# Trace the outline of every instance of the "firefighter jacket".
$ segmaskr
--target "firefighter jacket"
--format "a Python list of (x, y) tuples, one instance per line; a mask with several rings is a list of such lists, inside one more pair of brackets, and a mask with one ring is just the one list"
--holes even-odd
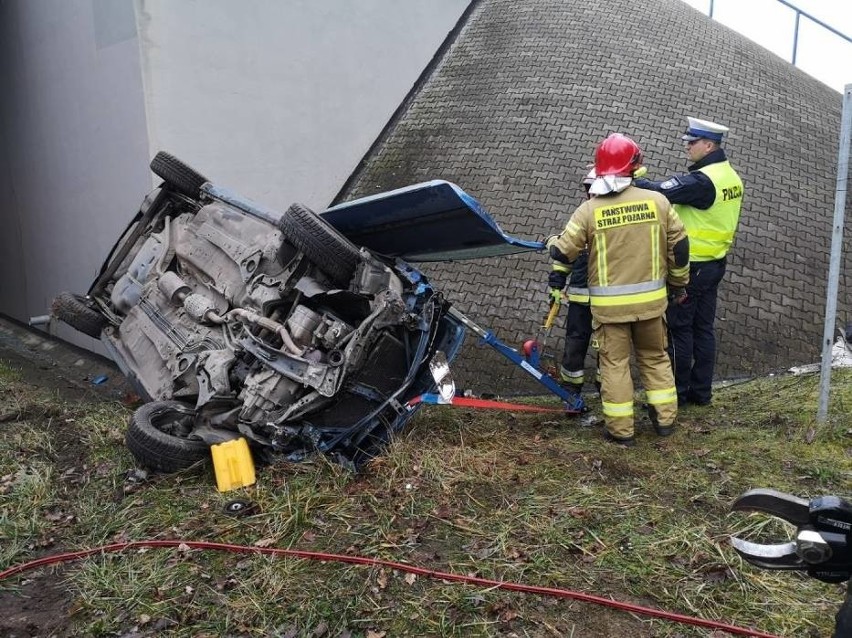
[(588, 275), (591, 308), (594, 319), (600, 323), (617, 323), (641, 321), (661, 316), (667, 308), (667, 284), (673, 288), (683, 288), (689, 280), (688, 241), (683, 224), (667, 199), (659, 193), (628, 186), (625, 190), (614, 194), (596, 197), (583, 203), (576, 209), (562, 233), (548, 239), (548, 246), (556, 271), (570, 272), (571, 266), (587, 245), (589, 250)]
[(743, 183), (739, 176), (727, 160), (703, 166), (697, 170), (709, 177), (715, 188), (715, 198), (710, 207), (705, 210), (682, 204), (675, 204), (675, 208), (687, 230), (690, 241), (690, 259), (697, 262), (717, 260), (725, 257), (733, 242), (739, 219), (743, 194)]

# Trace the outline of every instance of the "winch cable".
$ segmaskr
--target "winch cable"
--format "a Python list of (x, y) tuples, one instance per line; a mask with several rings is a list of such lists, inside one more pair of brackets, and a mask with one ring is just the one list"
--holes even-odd
[(171, 547), (181, 549), (211, 550), (272, 555), (277, 556), (382, 567), (444, 581), (464, 583), (488, 588), (534, 594), (550, 597), (572, 599), (591, 603), (637, 614), (685, 624), (724, 631), (731, 634), (764, 638), (781, 638), (776, 635), (724, 623), (651, 608), (566, 589), (531, 585), (438, 571), (407, 564), (367, 557), (300, 550), (251, 546), (203, 541), (169, 540), (143, 540), (118, 543), (44, 557), (0, 571), (0, 581), (23, 572), (45, 566), (77, 560), (95, 555), (112, 553), (135, 549)]
[(446, 400), (438, 395), (427, 393), (410, 400), (407, 405), (412, 407), (420, 403), (438, 405), (449, 405), (457, 407), (492, 409), (511, 411), (520, 411), (540, 413), (551, 413), (574, 414), (578, 412), (562, 408), (550, 408), (531, 405), (468, 397), (456, 397)]

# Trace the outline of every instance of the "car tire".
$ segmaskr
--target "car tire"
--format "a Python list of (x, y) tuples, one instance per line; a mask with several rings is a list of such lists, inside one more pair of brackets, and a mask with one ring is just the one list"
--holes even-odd
[(150, 164), (151, 171), (165, 181), (175, 191), (192, 198), (198, 197), (201, 186), (208, 181), (205, 177), (175, 157), (168, 153), (161, 151), (155, 155)]
[(141, 466), (162, 472), (169, 473), (184, 470), (197, 463), (210, 458), (209, 445), (200, 439), (191, 439), (176, 433), (175, 426), (180, 427), (179, 420), (194, 418), (194, 409), (187, 404), (177, 401), (167, 400), (165, 401), (154, 401), (143, 405), (135, 411), (131, 417), (126, 436), (126, 444), (132, 455)]
[(94, 338), (99, 338), (102, 330), (107, 324), (106, 318), (91, 306), (85, 297), (68, 292), (61, 292), (53, 301), (51, 309), (53, 315), (76, 330)]
[(341, 287), (347, 287), (353, 275), (360, 258), (360, 254), (358, 248), (315, 213), (301, 204), (293, 203), (279, 220), (279, 227), (286, 241), (304, 253), (306, 257), (320, 269), (331, 277), (334, 283)]

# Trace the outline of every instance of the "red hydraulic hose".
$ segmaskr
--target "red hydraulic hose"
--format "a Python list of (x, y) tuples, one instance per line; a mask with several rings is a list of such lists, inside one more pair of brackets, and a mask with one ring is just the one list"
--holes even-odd
[(175, 547), (186, 547), (194, 549), (228, 551), (238, 553), (252, 553), (384, 567), (440, 580), (465, 583), (489, 588), (535, 594), (552, 597), (573, 599), (596, 604), (651, 617), (697, 626), (725, 631), (732, 634), (762, 638), (780, 638), (775, 635), (723, 623), (651, 608), (566, 589), (529, 585), (437, 571), (396, 562), (366, 557), (298, 550), (249, 546), (202, 541), (160, 540), (142, 540), (106, 545), (88, 549), (48, 556), (8, 568), (0, 573), (0, 581), (17, 574), (43, 566), (76, 560), (98, 554), (103, 554), (138, 548)]

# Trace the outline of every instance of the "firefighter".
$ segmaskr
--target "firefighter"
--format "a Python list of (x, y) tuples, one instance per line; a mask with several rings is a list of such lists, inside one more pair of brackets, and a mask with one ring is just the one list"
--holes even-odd
[(718, 288), (726, 269), (726, 257), (733, 241), (738, 224), (743, 194), (743, 183), (727, 158), (721, 146), (727, 127), (688, 116), (688, 129), (682, 137), (690, 163), (689, 173), (676, 175), (662, 182), (640, 179), (635, 182), (636, 186), (661, 192), (673, 204), (685, 227), (690, 240), (690, 277), (685, 303), (670, 306), (667, 315), (671, 339), (670, 353), (672, 357), (679, 404), (709, 405), (711, 401), (716, 351), (714, 326)]
[(552, 236), (547, 243), (554, 266), (548, 281), (550, 288), (562, 291), (574, 263), (585, 247), (589, 247), (588, 278), (593, 325), (593, 339), (597, 346), (606, 439), (628, 447), (635, 445), (633, 387), (629, 364), (632, 345), (656, 432), (662, 437), (672, 434), (677, 411), (677, 400), (670, 360), (666, 352), (667, 339), (664, 316), (668, 301), (667, 284), (674, 298), (680, 299), (689, 275), (689, 244), (683, 225), (665, 197), (656, 192), (639, 190), (632, 185), (634, 175), (640, 170), (643, 156), (640, 148), (632, 139), (620, 134), (612, 134), (600, 143), (595, 152), (595, 178), (590, 188), (591, 198), (576, 209), (561, 234)]
[[(589, 294), (587, 277), (588, 261), (588, 251), (586, 247), (572, 265), (567, 291), (568, 309), (567, 313), (565, 342), (560, 372), (560, 380), (563, 387), (575, 393), (581, 393), (585, 380), (585, 361), (592, 334), (592, 316), (589, 301)], [(589, 190), (596, 175), (593, 167), (582, 180), (587, 199), (591, 197)], [(600, 392), (600, 375), (596, 372), (595, 384)], [(560, 298), (554, 298), (553, 302), (560, 302)], [(553, 294), (561, 294), (560, 290)]]

